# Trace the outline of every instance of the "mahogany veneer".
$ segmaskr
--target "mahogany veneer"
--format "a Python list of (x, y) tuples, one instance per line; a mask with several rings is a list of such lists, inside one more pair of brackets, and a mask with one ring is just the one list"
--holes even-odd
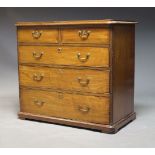
[(20, 22), (16, 23), (17, 29), (18, 53), (19, 71), (20, 97), (20, 107), (19, 118), (37, 120), (91, 129), (95, 129), (107, 133), (115, 133), (126, 124), (135, 119), (136, 116), (134, 110), (134, 66), (135, 44), (135, 26), (136, 22), (128, 21), (116, 21), (108, 19), (108, 20), (73, 21), (45, 22)]

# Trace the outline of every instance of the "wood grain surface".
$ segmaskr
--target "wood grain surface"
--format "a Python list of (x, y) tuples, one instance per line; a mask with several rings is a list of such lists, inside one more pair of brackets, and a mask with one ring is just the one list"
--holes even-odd
[[(42, 27), (44, 28), (28, 27), (20, 27), (17, 32), (18, 42), (34, 43), (58, 43), (58, 37), (59, 37), (58, 33), (58, 29), (52, 28), (48, 28)], [(37, 32), (41, 33), (40, 37), (36, 39), (37, 38), (34, 38), (32, 34), (33, 32), (34, 31), (39, 31)]]
[(129, 20), (124, 21), (123, 19), (123, 21), (119, 20), (108, 19), (105, 19), (101, 20), (78, 20), (62, 21), (54, 21), (38, 22), (18, 22), (17, 21), (16, 26), (70, 26), (68, 25), (73, 26), (77, 25), (79, 26), (92, 25), (94, 26), (103, 25), (101, 26), (105, 25), (109, 25), (122, 24), (126, 25), (124, 24), (135, 24), (138, 22), (132, 21), (127, 21)]
[[(61, 93), (43, 91), (31, 90), (22, 89), (24, 90), (21, 90), (21, 111), (24, 112), (41, 115), (58, 117), (61, 118), (65, 118), (83, 121), (97, 123), (104, 124), (108, 124), (109, 122), (109, 98), (107, 97), (99, 97), (80, 95)], [(39, 102), (43, 102), (42, 105), (38, 105), (37, 101)]]
[(103, 132), (110, 133), (115, 133), (125, 125), (136, 118), (134, 110), (134, 73), (135, 43), (135, 26), (136, 22), (128, 21), (121, 21), (108, 19), (106, 20), (95, 20), (73, 21), (34, 22), (17, 22), (17, 29), (18, 52), (19, 72), (20, 96), (20, 110), (19, 117), (22, 119), (26, 118), (56, 123), (88, 128), (94, 129), (98, 129)]
[[(61, 29), (62, 44), (63, 43), (88, 43), (92, 44), (90, 43), (103, 44), (109, 44), (109, 38), (110, 32), (108, 28), (68, 28), (64, 29)], [(79, 31), (84, 31), (89, 32), (90, 30), (90, 33), (87, 39), (81, 39), (79, 35)]]
[(62, 46), (20, 46), (18, 47), (19, 55), (19, 62), (22, 63), (27, 63), (46, 64), (62, 65), (73, 66), (84, 66), (103, 67), (109, 67), (109, 50), (108, 48), (96, 47), (82, 47), (76, 46), (78, 47)]
[(112, 83), (113, 89), (112, 87), (113, 97), (113, 123), (117, 122), (118, 121), (122, 118), (123, 118), (129, 114), (134, 112), (134, 66), (135, 44), (135, 33), (135, 29), (134, 25), (127, 25), (123, 26), (121, 25), (117, 25), (113, 27), (113, 53), (114, 51), (113, 60), (113, 79)]
[[(62, 90), (68, 90), (84, 92), (101, 93), (108, 93), (109, 91), (109, 71), (102, 71), (88, 70), (84, 70), (64, 69), (60, 69), (44, 67), (33, 67), (23, 66), (19, 66), (20, 84), (21, 85), (25, 86), (40, 87), (54, 88), (58, 88)], [(41, 80), (39, 81), (35, 81), (33, 78), (33, 77), (35, 74), (43, 76)], [(84, 84), (88, 81), (90, 83), (86, 84)], [(81, 78), (81, 81), (78, 79)]]

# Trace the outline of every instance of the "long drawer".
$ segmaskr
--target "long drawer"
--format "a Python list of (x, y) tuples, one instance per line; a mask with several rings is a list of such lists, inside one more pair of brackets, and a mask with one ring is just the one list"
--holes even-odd
[(20, 97), (21, 101), (21, 111), (38, 115), (50, 116), (55, 117), (62, 118), (71, 119), (88, 122), (103, 124), (109, 124), (109, 104), (110, 100), (109, 97), (101, 97), (89, 96), (73, 94), (62, 93), (52, 92), (37, 90), (31, 90), (23, 89), (22, 88)]
[(109, 91), (109, 72), (108, 70), (104, 71), (95, 70), (83, 69), (85, 70), (75, 69), (77, 70), (66, 68), (67, 69), (62, 69), (43, 67), (34, 67), (24, 66), (20, 65), (19, 68), (20, 85), (34, 87), (42, 87), (60, 89), (65, 90), (78, 91), (83, 92), (102, 93), (108, 93)]
[(81, 66), (87, 66), (104, 67), (108, 67), (109, 65), (109, 50), (108, 48), (96, 47), (80, 47), (60, 46), (36, 46), (20, 46), (18, 47), (19, 55), (19, 62), (22, 63), (27, 63), (46, 64), (66, 65)]

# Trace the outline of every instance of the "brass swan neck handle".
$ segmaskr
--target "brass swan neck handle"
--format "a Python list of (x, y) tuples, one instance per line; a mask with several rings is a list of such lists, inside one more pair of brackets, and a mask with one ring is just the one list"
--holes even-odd
[(81, 57), (81, 54), (79, 53), (78, 52), (77, 57), (79, 61), (85, 63), (83, 62), (87, 62), (90, 56), (90, 53), (87, 53), (85, 57)]

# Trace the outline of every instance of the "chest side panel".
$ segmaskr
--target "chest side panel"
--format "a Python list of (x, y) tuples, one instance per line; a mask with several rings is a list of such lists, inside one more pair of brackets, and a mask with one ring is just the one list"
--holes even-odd
[(113, 97), (113, 123), (114, 123), (122, 119), (133, 112), (134, 110), (134, 62), (135, 48), (134, 50), (135, 42), (135, 29), (134, 25), (117, 25), (113, 26), (113, 37), (112, 41), (113, 47), (113, 62), (112, 71), (113, 69), (112, 78), (112, 83), (113, 89), (112, 87)]

